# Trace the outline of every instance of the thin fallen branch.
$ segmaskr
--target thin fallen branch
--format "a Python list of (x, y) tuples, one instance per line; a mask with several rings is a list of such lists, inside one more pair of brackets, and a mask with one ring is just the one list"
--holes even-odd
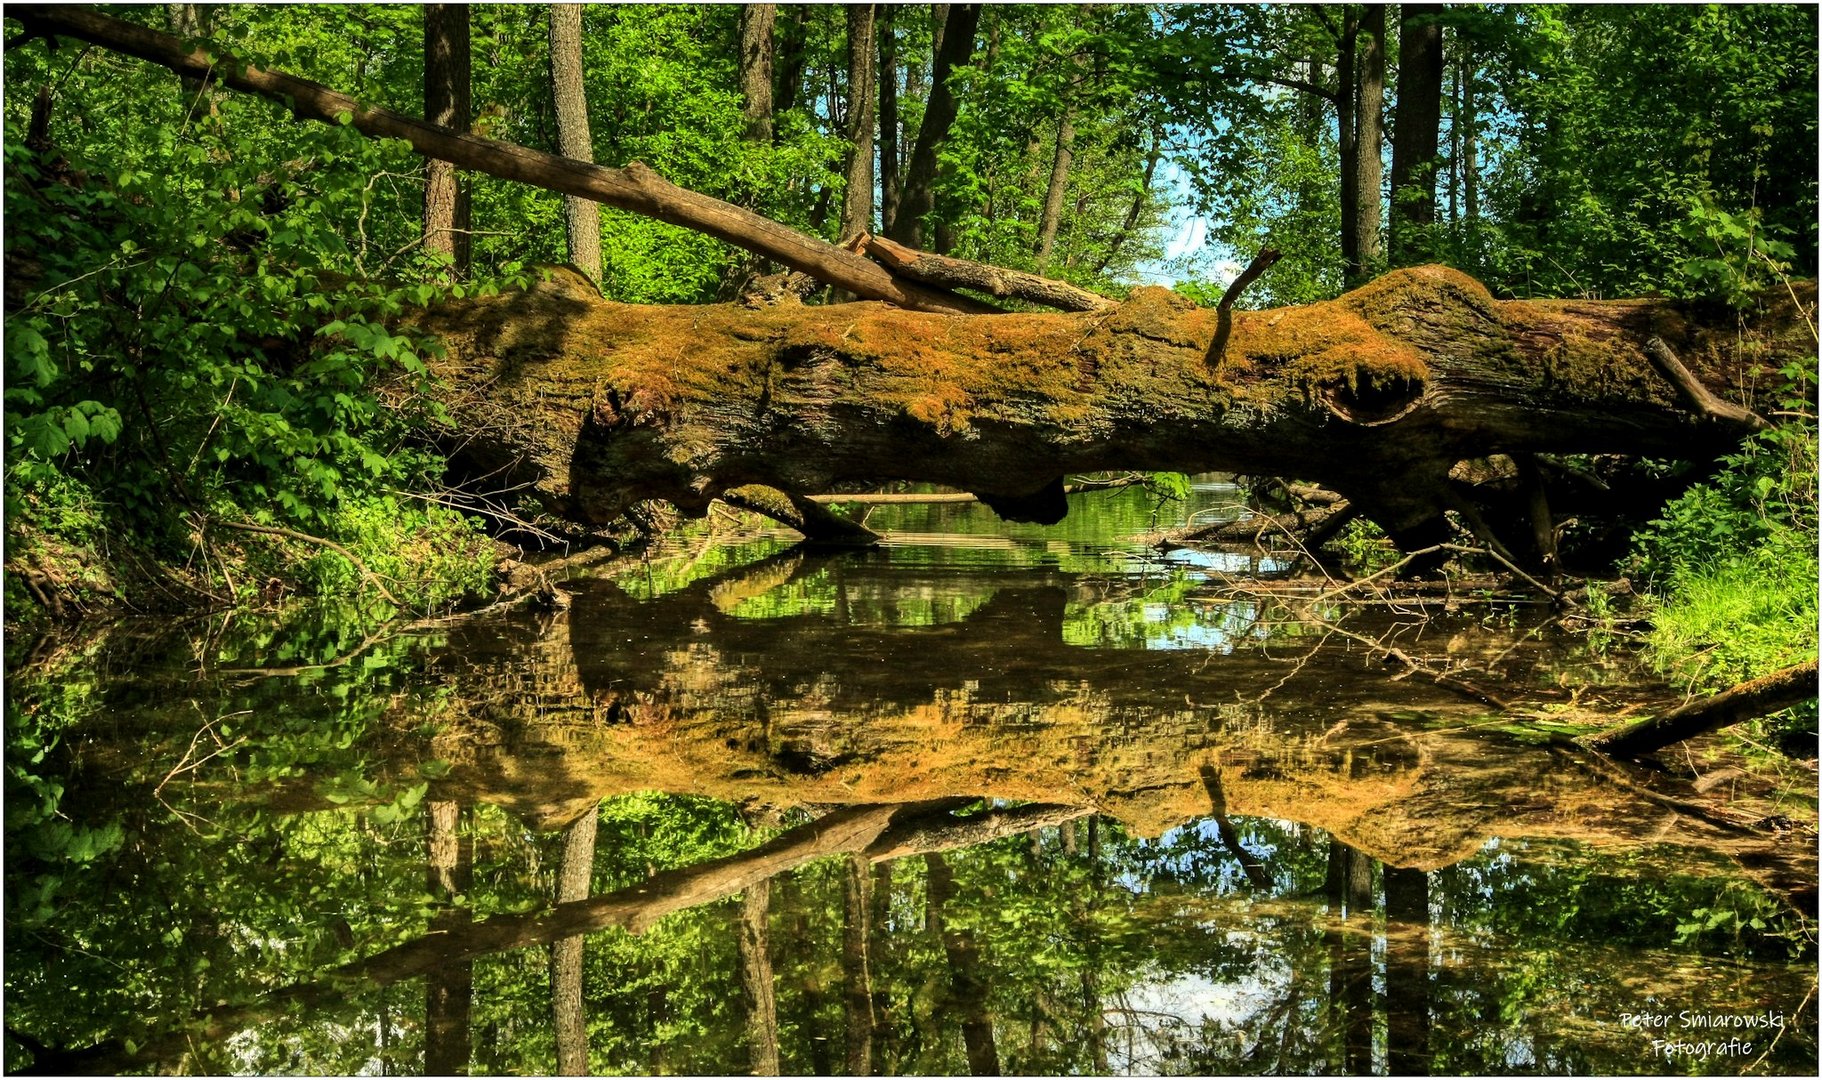
[(1206, 356), (1207, 365), (1212, 371), (1219, 368), (1232, 328), (1232, 307), (1246, 288), (1281, 257), (1281, 252), (1267, 247), (1261, 251), (1225, 291), (1217, 307), (1217, 329)]
[(1460, 554), (1485, 555), (1491, 557), (1503, 565), (1511, 572), (1524, 580), (1539, 591), (1550, 597), (1553, 602), (1567, 606), (1577, 606), (1574, 599), (1561, 591), (1553, 588), (1536, 579), (1520, 568), (1509, 558), (1493, 547), (1482, 549), (1462, 545), (1444, 544), (1441, 548)]
[(1645, 717), (1578, 739), (1579, 745), (1611, 755), (1626, 756), (1645, 754), (1703, 733), (1785, 709), (1817, 698), (1818, 663), (1814, 659), (1738, 685), (1720, 693), (1691, 702), (1656, 717)]
[(1668, 345), (1661, 337), (1654, 336), (1645, 343), (1645, 353), (1657, 370), (1676, 387), (1687, 403), (1707, 417), (1754, 431), (1765, 430), (1772, 426), (1762, 417), (1750, 410), (1721, 399), (1700, 382), (1678, 358)]
[(1060, 281), (1021, 271), (1007, 269), (917, 250), (882, 237), (864, 236), (863, 243), (867, 254), (899, 276), (948, 289), (970, 288), (1001, 298), (1018, 299), (1066, 311), (1101, 312), (1118, 306), (1113, 300)]
[(212, 517), (207, 520), (212, 524), (241, 531), (282, 537), (314, 544), (336, 552), (346, 559), (371, 583), (384, 599), (396, 607), (403, 608), (403, 604), (386, 588), (382, 580), (361, 560), (343, 545), (330, 540), (282, 527), (256, 525)]

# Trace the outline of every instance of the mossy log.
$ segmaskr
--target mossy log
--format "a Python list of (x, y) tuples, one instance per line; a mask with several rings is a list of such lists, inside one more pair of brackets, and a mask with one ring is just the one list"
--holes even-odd
[(1409, 551), (1444, 539), (1443, 509), (1462, 504), (1448, 474), (1456, 463), (1500, 453), (1620, 452), (1688, 458), (1736, 443), (1744, 426), (1692, 408), (1646, 355), (1646, 342), (1661, 337), (1706, 386), (1753, 393), (1786, 359), (1814, 351), (1799, 308), (1813, 305), (1811, 285), (1743, 329), (1732, 315), (1665, 301), (1496, 301), (1474, 279), (1441, 266), (1398, 270), (1331, 302), (1237, 314), (1218, 374), (1205, 363), (1217, 315), (1163, 288), (1142, 288), (1111, 312), (961, 316), (915, 312), (880, 304), (652, 307), (607, 303), (577, 274), (558, 270), (528, 290), (444, 304), (419, 319), (449, 345), (438, 365), (466, 452), (532, 486), (556, 511), (585, 522), (607, 522), (643, 499), (666, 499), (697, 515), (726, 490), (758, 483), (799, 498), (857, 482), (928, 481), (975, 493), (1007, 518), (1051, 522), (1066, 513), (1062, 476), (1087, 470), (1221, 470), (1302, 477), (1342, 493)]

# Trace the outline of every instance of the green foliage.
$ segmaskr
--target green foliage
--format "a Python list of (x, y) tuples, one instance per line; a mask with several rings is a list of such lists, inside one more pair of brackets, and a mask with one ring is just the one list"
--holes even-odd
[[(438, 505), (402, 504), (390, 495), (345, 503), (325, 523), (372, 574), (380, 578), (400, 602), (412, 610), (433, 611), (484, 598), (491, 593), (494, 557), (492, 544), (471, 520)], [(321, 596), (359, 596), (367, 585), (365, 575), (342, 554), (320, 548), (294, 572), (307, 589)]]
[[(1797, 419), (1757, 436), (1723, 459), (1713, 480), (1696, 485), (1665, 507), (1664, 515), (1637, 536), (1632, 568), (1655, 593), (1650, 642), (1656, 662), (1694, 690), (1715, 690), (1816, 656), (1818, 551), (1817, 488), (1817, 437), (1813, 409), (1814, 374), (1796, 367), (1785, 373), (1793, 381), (1782, 411)], [(1801, 714), (1813, 719), (1813, 706)]]
[[(239, 101), (174, 125), (150, 126), (143, 135), (162, 156), (156, 167), (117, 158), (106, 141), (60, 143), (57, 163), (28, 148), (9, 123), (5, 190), (8, 258), (30, 281), (30, 294), (8, 316), (6, 331), (6, 485), (10, 530), (30, 527), (71, 544), (93, 543), (105, 530), (168, 559), (190, 547), (195, 521), (205, 514), (293, 528), (359, 544), (379, 542), (376, 555), (439, 548), (404, 575), (460, 569), (457, 578), (418, 590), (424, 607), (483, 592), (474, 577), (485, 561), (467, 525), (444, 513), (396, 516), (385, 539), (372, 531), (386, 489), (423, 486), (441, 469), (422, 437), (445, 420), (426, 394), (436, 341), (399, 326), (398, 317), (464, 287), (382, 283), (369, 276), (376, 180), (411, 167), (403, 144), (373, 142), (344, 127), (297, 127), (269, 104)], [(288, 158), (259, 156), (263, 119), (266, 129), (289, 125)], [(333, 592), (333, 573), (308, 573)], [(231, 122), (251, 117), (252, 137)], [(77, 513), (67, 493), (84, 491)]]

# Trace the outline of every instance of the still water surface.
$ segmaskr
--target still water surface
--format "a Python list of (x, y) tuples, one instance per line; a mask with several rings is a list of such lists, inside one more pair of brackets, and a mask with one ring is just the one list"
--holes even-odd
[(1387, 638), (1534, 700), (1640, 696), (1632, 659), (1547, 630), (1538, 611), (1476, 602), (1392, 610), (1330, 605), (1313, 619), (1235, 585), (1286, 569), (1271, 559), (1148, 548), (1156, 529), (1233, 512), (1235, 490), (1206, 479), (1184, 503), (1155, 506), (1143, 492), (1081, 494), (1060, 527), (1007, 526), (971, 506), (876, 507), (868, 522), (887, 542), (867, 553), (813, 553), (768, 533), (678, 538), (629, 571), (568, 581), (566, 605), (468, 618), (370, 642), (344, 620), (121, 626), (86, 638), (9, 643), (5, 981), (8, 1070), (548, 1074), (563, 1064), (609, 1073), (1029, 1074), (1812, 1073), (1816, 1060), (1814, 864), (1808, 841), (1718, 830), (1611, 783), (1571, 756), (1511, 738), (1484, 706), (1388, 669), (1350, 635)]

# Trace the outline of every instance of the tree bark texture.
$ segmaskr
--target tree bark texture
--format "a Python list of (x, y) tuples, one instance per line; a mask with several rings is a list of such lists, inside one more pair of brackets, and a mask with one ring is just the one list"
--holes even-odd
[[(550, 968), (557, 1061), (556, 1075), (590, 1075), (583, 993), (583, 976), (585, 936), (578, 934), (555, 941), (551, 947)], [(556, 901), (564, 903), (588, 899), (590, 892), (598, 823), (598, 805), (592, 807), (565, 830), (557, 877)]]
[(1355, 260), (1350, 264), (1347, 277), (1350, 285), (1361, 284), (1381, 258), (1380, 244), (1385, 54), (1385, 4), (1366, 4), (1360, 21), (1355, 46), (1357, 77), (1355, 104), (1354, 234), (1353, 245)]
[(846, 861), (843, 882), (843, 952), (845, 1040), (846, 1051), (845, 1072), (851, 1076), (866, 1076), (872, 1073), (872, 1039), (878, 1020), (874, 1008), (871, 969), (872, 872), (868, 860), (860, 855), (850, 855)]
[(1448, 473), (1457, 462), (1496, 453), (1628, 452), (1687, 457), (1703, 445), (1730, 446), (1739, 428), (1694, 411), (1644, 354), (1644, 341), (1664, 336), (1708, 386), (1742, 386), (1804, 350), (1807, 331), (1790, 301), (1746, 333), (1765, 359), (1744, 360), (1733, 325), (1704, 325), (1696, 313), (1668, 301), (1496, 301), (1474, 280), (1441, 266), (1398, 270), (1336, 300), (1287, 310), (1237, 311), (1218, 375), (1204, 363), (1217, 316), (1164, 289), (1142, 288), (1111, 312), (956, 318), (873, 305), (644, 307), (607, 303), (563, 271), (531, 290), (451, 303), (421, 316), (421, 327), (444, 337), (449, 354), (436, 365), (470, 454), (533, 485), (553, 509), (582, 521), (607, 522), (640, 500), (660, 497), (698, 514), (723, 490), (758, 483), (803, 497), (856, 481), (923, 480), (977, 493), (1004, 516), (1055, 521), (1064, 513), (1063, 474), (1108, 469), (1245, 472), (1304, 477), (1340, 493), (1394, 534), (1434, 521), (1451, 502)]
[(738, 44), (737, 75), (746, 121), (744, 137), (750, 143), (770, 143), (772, 139), (773, 115), (774, 28), (776, 9), (774, 4), (744, 4), (741, 8), (738, 24)]
[[(470, 1028), (472, 997), (472, 959), (449, 956), (426, 970), (425, 1075), (467, 1075), (472, 1054)], [(457, 802), (438, 800), (427, 803), (427, 884), (431, 895), (446, 904), (468, 891), (472, 862), (472, 839), (461, 831), (461, 811)], [(450, 907), (432, 918), (432, 932), (457, 933), (472, 924), (467, 908)]]
[(1354, 4), (1347, 4), (1343, 8), (1341, 29), (1336, 50), (1336, 98), (1341, 226), (1340, 244), (1345, 279), (1352, 283), (1360, 276), (1359, 232), (1358, 119), (1359, 90), (1357, 72), (1359, 13)]
[(1065, 311), (1107, 311), (1117, 306), (1114, 301), (1100, 295), (1063, 282), (1033, 274), (914, 250), (882, 237), (869, 236), (864, 244), (867, 254), (900, 276), (946, 289), (967, 288), (985, 292), (998, 298), (1014, 298)]
[(975, 4), (954, 4), (941, 24), (942, 39), (933, 63), (931, 91), (909, 164), (890, 237), (913, 248), (925, 247), (924, 219), (934, 208), (934, 188), (937, 176), (938, 154), (957, 115), (959, 103), (949, 83), (951, 72), (971, 61), (981, 5)]
[[(553, 96), (558, 134), (558, 150), (565, 158), (592, 163), (594, 158), (584, 85), (582, 58), (582, 6), (578, 4), (551, 4), (549, 20)], [(602, 271), (600, 210), (596, 201), (571, 195), (564, 198), (567, 247), (570, 263), (594, 282), (600, 283)]]
[(847, 134), (850, 154), (839, 236), (844, 240), (870, 230), (872, 221), (874, 180), (873, 165), (873, 144), (876, 58), (875, 5), (847, 4), (848, 68), (848, 101)]
[(1389, 256), (1394, 266), (1421, 260), (1424, 254), (1423, 230), (1435, 220), (1435, 191), (1443, 75), (1443, 31), (1440, 4), (1404, 4), (1401, 9), (1397, 111), (1392, 150), (1392, 189)]
[(739, 952), (747, 1012), (746, 1030), (751, 1074), (757, 1076), (777, 1076), (780, 1072), (777, 1012), (769, 947), (770, 882), (768, 878), (757, 882), (744, 891), (739, 924)]
[(860, 296), (922, 310), (986, 313), (997, 309), (969, 298), (902, 281), (872, 261), (731, 204), (675, 186), (638, 161), (623, 168), (607, 168), (461, 132), (376, 107), (313, 82), (248, 65), (216, 49), (186, 49), (178, 38), (77, 7), (14, 5), (7, 14), (44, 31), (74, 37), (187, 74), (285, 103), (300, 119), (349, 124), (370, 137), (403, 139), (420, 155), (487, 174), (585, 198), (702, 232), (776, 261)]
[(879, 6), (878, 28), (879, 58), (876, 74), (879, 92), (878, 128), (879, 134), (880, 225), (882, 231), (889, 233), (893, 230), (900, 199), (899, 120), (897, 101), (899, 76), (897, 58), (896, 15), (897, 5), (885, 4)]
[[(467, 132), (471, 121), (469, 7), (465, 4), (428, 4), (424, 10), (424, 115), (429, 124), (459, 132)], [(469, 193), (452, 162), (433, 158), (429, 166), (425, 195), (424, 244), (427, 250), (449, 257), (458, 278), (467, 276), (470, 253), (470, 220)]]
[(1052, 168), (1041, 213), (1035, 254), (1037, 272), (1042, 275), (1048, 272), (1061, 219), (1065, 192), (1072, 161), (1075, 136), (1072, 104), (1066, 101), (1059, 118)]

